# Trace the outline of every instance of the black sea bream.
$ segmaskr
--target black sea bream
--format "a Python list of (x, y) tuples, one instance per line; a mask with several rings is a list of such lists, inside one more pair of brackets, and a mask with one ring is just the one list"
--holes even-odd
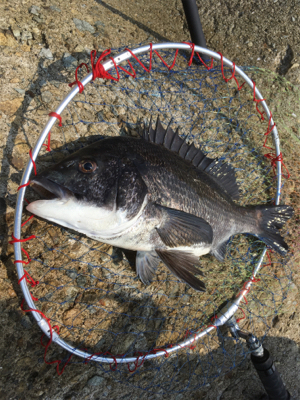
[(164, 129), (158, 119), (154, 130), (150, 124), (148, 131), (145, 127), (141, 138), (125, 137), (112, 137), (101, 140), (74, 153), (56, 165), (33, 178), (32, 182), (35, 190), (48, 199), (35, 201), (27, 206), (27, 210), (45, 219), (80, 232), (93, 239), (126, 249), (137, 251), (136, 260), (137, 275), (146, 284), (150, 283), (161, 259), (172, 273), (196, 290), (205, 291), (205, 284), (194, 275), (204, 275), (194, 266), (199, 264), (199, 257), (210, 252), (220, 261), (224, 260), (226, 244), (231, 236), (240, 233), (249, 233), (258, 237), (274, 250), (284, 256), (287, 252), (288, 248), (278, 230), (293, 215), (293, 209), (285, 205), (276, 206), (266, 205), (242, 207), (234, 202), (238, 197), (238, 189), (233, 168), (227, 164), (207, 157), (204, 153), (193, 145), (189, 145), (170, 128)]

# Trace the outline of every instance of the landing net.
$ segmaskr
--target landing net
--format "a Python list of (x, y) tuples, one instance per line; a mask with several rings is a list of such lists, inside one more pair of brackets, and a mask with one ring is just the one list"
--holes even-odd
[[(232, 338), (222, 325), (233, 313), (243, 328), (262, 338), (267, 334), (275, 315), (281, 312), (291, 281), (291, 262), (265, 249), (263, 243), (252, 236), (238, 235), (229, 240), (225, 262), (221, 263), (209, 255), (201, 257), (201, 268), (205, 275), (206, 293), (198, 293), (177, 279), (161, 263), (153, 283), (148, 286), (143, 285), (120, 249), (92, 240), (80, 234), (22, 212), (23, 205), (37, 198), (27, 187), (30, 173), (40, 172), (76, 150), (106, 136), (138, 135), (138, 125), (158, 116), (165, 128), (172, 118), (172, 129), (179, 128), (180, 135), (201, 148), (209, 157), (224, 160), (235, 168), (241, 194), (239, 205), (278, 203), (282, 184), (281, 178), (290, 176), (280, 151), (276, 126), (267, 105), (251, 80), (252, 75), (259, 77), (259, 71), (247, 68), (239, 69), (219, 54), (188, 44), (162, 44), (146, 46), (136, 52), (114, 57), (114, 61), (103, 57), (104, 67), (93, 73), (102, 79), (81, 78), (86, 74), (86, 65), (76, 70), (77, 80), (71, 93), (51, 116), (42, 134), (39, 133), (45, 119), (45, 107), (34, 100), (28, 112), (28, 123), (25, 130), (31, 144), (38, 141), (30, 156), (19, 191), (13, 240), (19, 280), (28, 306), (22, 304), (23, 310), (30, 310), (44, 332), (45, 362), (56, 364), (59, 374), (68, 363), (92, 362), (115, 379), (149, 391), (169, 391), (195, 390), (234, 368), (244, 360), (248, 352), (244, 344)], [(69, 92), (66, 86), (50, 80), (47, 90), (60, 93), (55, 99), (63, 98), (62, 91)], [(57, 343), (68, 351), (62, 361), (58, 359), (55, 345), (48, 351), (51, 341)], [(90, 64), (88, 56), (81, 53), (78, 64)], [(75, 72), (72, 64), (64, 71), (67, 78)], [(210, 61), (202, 62), (203, 53)]]

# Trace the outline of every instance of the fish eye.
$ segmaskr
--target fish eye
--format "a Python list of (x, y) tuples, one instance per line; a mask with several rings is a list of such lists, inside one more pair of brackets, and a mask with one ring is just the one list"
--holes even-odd
[(79, 170), (84, 173), (92, 173), (97, 167), (97, 165), (95, 161), (88, 160), (84, 160), (79, 163)]

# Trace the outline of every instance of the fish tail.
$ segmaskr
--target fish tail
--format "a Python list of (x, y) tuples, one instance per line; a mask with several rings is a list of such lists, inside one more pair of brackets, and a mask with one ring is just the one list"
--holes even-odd
[(293, 215), (294, 211), (291, 206), (284, 205), (272, 206), (261, 205), (254, 208), (255, 212), (258, 231), (254, 234), (258, 237), (268, 246), (277, 252), (281, 255), (286, 255), (288, 251), (288, 246), (285, 242), (279, 231), (284, 225)]

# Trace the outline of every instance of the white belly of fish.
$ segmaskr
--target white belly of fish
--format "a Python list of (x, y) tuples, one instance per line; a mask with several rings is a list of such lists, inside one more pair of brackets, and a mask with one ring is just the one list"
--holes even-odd
[[(114, 246), (137, 251), (152, 251), (156, 248), (167, 248), (157, 235), (156, 239), (154, 242), (152, 233), (157, 225), (158, 221), (145, 221), (142, 214), (147, 203), (146, 197), (140, 211), (135, 217), (129, 220), (126, 216), (126, 211), (119, 210), (115, 211), (108, 210), (79, 201), (74, 198), (70, 198), (67, 200), (54, 199), (52, 200), (39, 200), (31, 203), (27, 206), (27, 210), (38, 216), (63, 226), (80, 232), (91, 238)], [(191, 253), (199, 257), (210, 252), (212, 246), (205, 243), (188, 246), (184, 246), (176, 247), (176, 249), (184, 252)]]
[(149, 242), (148, 238), (149, 226), (146, 227), (142, 217), (143, 211), (148, 201), (146, 197), (140, 211), (134, 218), (128, 220), (126, 211), (121, 210), (113, 211), (109, 210), (82, 202), (72, 197), (67, 200), (54, 199), (52, 200), (39, 200), (31, 203), (27, 206), (27, 210), (38, 216), (68, 228), (75, 230), (88, 236), (96, 240), (116, 246), (134, 250), (139, 250), (148, 251), (153, 250), (153, 246)]

